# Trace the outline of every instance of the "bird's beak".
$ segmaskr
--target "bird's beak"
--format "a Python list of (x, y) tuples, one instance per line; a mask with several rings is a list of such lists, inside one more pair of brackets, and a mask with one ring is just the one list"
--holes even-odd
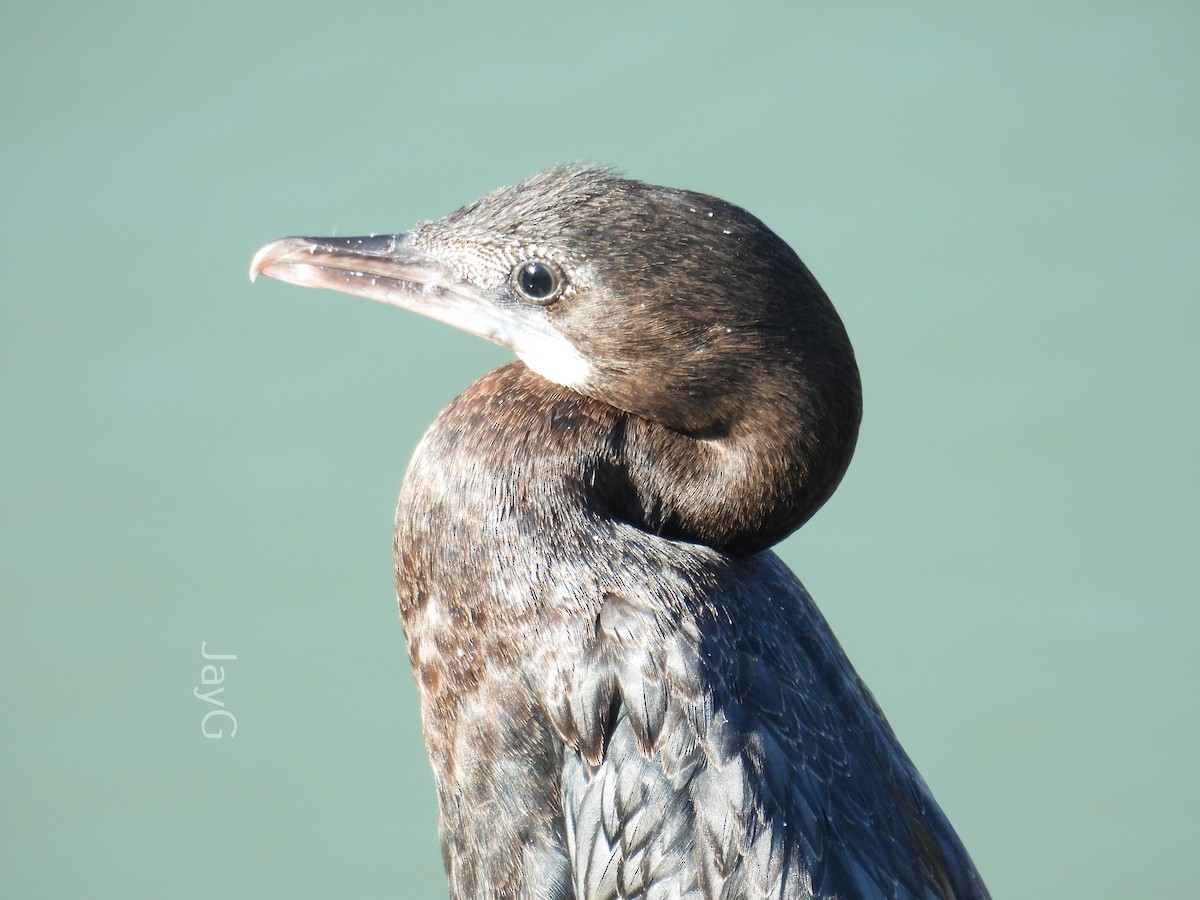
[(476, 286), (462, 280), (444, 263), (411, 247), (408, 233), (360, 237), (288, 237), (267, 244), (254, 255), (249, 274), (252, 282), (259, 274), (306, 287), (326, 288), (414, 311), (514, 350), (533, 370), (564, 386), (576, 387), (585, 381), (590, 368), (574, 347), (538, 311), (495, 304)]
[(287, 237), (265, 245), (254, 255), (249, 274), (252, 282), (260, 274), (282, 281), (307, 287), (326, 288), (411, 310), (455, 326), (505, 346), (513, 347), (512, 336), (494, 307), (486, 302), (480, 291), (456, 278), (444, 264), (407, 246), (407, 233), (361, 237)]

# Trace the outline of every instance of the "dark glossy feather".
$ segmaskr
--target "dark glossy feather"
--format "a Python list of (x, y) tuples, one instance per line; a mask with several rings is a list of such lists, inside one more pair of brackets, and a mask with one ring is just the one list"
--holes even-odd
[[(397, 544), (402, 604), (426, 713), (426, 729), (442, 803), (442, 835), (455, 897), (656, 898), (987, 897), (970, 860), (803, 587), (770, 551), (738, 558), (701, 545), (659, 538), (608, 516), (589, 499), (589, 476), (613, 462), (611, 435), (624, 429), (622, 413), (550, 386), (517, 363), (488, 376), (450, 405), (427, 435), (413, 461), (400, 502)], [(515, 864), (520, 847), (547, 848)], [(470, 535), (470, 542), (431, 540), (432, 535)], [(496, 429), (522, 438), (491, 442)]]

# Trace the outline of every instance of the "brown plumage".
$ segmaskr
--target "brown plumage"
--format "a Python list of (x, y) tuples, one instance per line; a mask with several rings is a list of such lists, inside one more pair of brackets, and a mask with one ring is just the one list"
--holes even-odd
[(442, 845), (454, 898), (630, 898), (987, 897), (969, 858), (804, 589), (768, 548), (806, 521), (832, 493), (850, 460), (860, 416), (860, 385), (849, 341), (829, 300), (790, 248), (753, 216), (716, 198), (628, 181), (602, 169), (553, 169), (401, 235), (366, 238), (290, 238), (263, 248), (251, 270), (305, 285), (330, 287), (417, 310), (514, 348), (522, 359), (477, 381), (437, 417), (411, 462), (397, 508), (396, 565), (401, 616), (421, 697), (424, 730), (438, 788)]

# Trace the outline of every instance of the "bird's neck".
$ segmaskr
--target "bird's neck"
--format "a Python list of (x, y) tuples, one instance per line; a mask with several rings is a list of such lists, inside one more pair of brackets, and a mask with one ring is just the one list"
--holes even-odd
[[(550, 729), (557, 682), (576, 670), (585, 641), (577, 630), (592, 627), (608, 591), (643, 587), (649, 566), (656, 579), (735, 565), (725, 554), (757, 551), (792, 529), (809, 511), (805, 497), (788, 496), (814, 470), (795, 458), (804, 445), (786, 419), (767, 421), (757, 434), (747, 421), (723, 436), (689, 437), (553, 385), (517, 363), (488, 374), (453, 401), (432, 425), (413, 457), (398, 501), (395, 545), (399, 604), (421, 700), (426, 741), (438, 788), (443, 839), (473, 850), (447, 857), (489, 869), (450, 875), (468, 897), (472, 880), (503, 884), (519, 876), (507, 834), (494, 820), (482, 821), (475, 810), (511, 806), (547, 823), (556, 822), (556, 797), (545, 792), (556, 776), (562, 742)], [(683, 575), (678, 589), (664, 591), (664, 598), (687, 596)], [(690, 609), (662, 610), (667, 618), (688, 617)]]
[[(490, 619), (517, 623), (532, 616), (557, 592), (536, 580), (556, 578), (546, 565), (569, 563), (573, 552), (620, 527), (622, 540), (683, 542), (737, 557), (766, 549), (803, 523), (831, 493), (844, 470), (857, 428), (855, 417), (844, 435), (836, 433), (837, 417), (803, 406), (804, 391), (795, 392), (795, 403), (771, 404), (748, 398), (742, 415), (723, 433), (697, 437), (678, 432), (551, 384), (518, 362), (488, 374), (461, 394), (440, 414), (417, 449), (404, 483), (397, 512), (396, 554), (402, 613), (411, 642), (423, 630), (425, 597), (462, 589), (462, 598), (450, 601), (464, 633)], [(778, 385), (767, 394), (780, 397)]]
[(619, 474), (608, 486), (609, 490), (625, 487), (613, 500), (614, 512), (646, 530), (666, 537), (703, 544), (730, 555), (745, 555), (771, 547), (804, 523), (828, 498), (840, 480), (854, 442), (858, 423), (847, 433), (837, 433), (837, 421), (815, 422), (817, 412), (792, 406), (764, 403), (748, 407), (721, 433), (696, 436), (677, 432), (638, 417), (627, 417), (620, 452)]

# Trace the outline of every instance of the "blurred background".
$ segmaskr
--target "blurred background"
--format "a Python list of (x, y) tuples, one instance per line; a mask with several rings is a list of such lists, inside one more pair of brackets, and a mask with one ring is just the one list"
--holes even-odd
[[(1186, 896), (1200, 879), (1196, 818), (1200, 795), (1197, 356), (1200, 316), (1194, 268), (1200, 237), (1200, 9), (1193, 4), (756, 4), (653, 5), (266, 3), (12, 4), (0, 40), (2, 326), (0, 338), (0, 664), (0, 893), (6, 896), (445, 897), (432, 789), (391, 581), (391, 514), (404, 466), (419, 436), (445, 402), (508, 354), (437, 324), (364, 301), (245, 278), (254, 249), (283, 234), (394, 232), (559, 161), (607, 162), (638, 178), (712, 193), (749, 208), (795, 247), (834, 299), (855, 343), (866, 386), (866, 416), (856, 460), (834, 500), (779, 550), (812, 591), (999, 898)], [(238, 730), (220, 741), (202, 736), (201, 643), (226, 659), (223, 698)]]

